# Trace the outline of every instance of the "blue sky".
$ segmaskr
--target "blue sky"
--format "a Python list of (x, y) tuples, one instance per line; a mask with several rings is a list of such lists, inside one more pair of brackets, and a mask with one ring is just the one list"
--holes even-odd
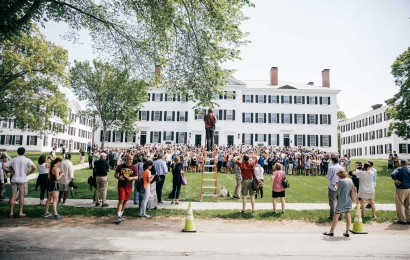
[[(329, 0), (254, 0), (255, 8), (246, 8), (244, 12), (250, 19), (241, 26), (242, 30), (250, 33), (248, 39), (252, 43), (241, 48), (241, 60), (224, 64), (225, 68), (236, 70), (234, 77), (240, 80), (269, 80), (269, 71), (272, 66), (279, 67), (279, 81), (306, 83), (312, 81), (321, 86), (321, 70), (330, 68), (330, 87), (342, 90), (338, 97), (338, 104), (349, 118), (368, 111), (373, 104), (382, 103), (398, 91), (391, 73), (391, 66), (395, 59), (410, 46), (410, 0), (345, 0), (341, 1)], [(68, 29), (64, 24), (48, 23), (43, 31), (47, 38), (69, 50), (69, 60), (90, 60), (95, 57), (90, 39), (85, 31), (81, 32), (81, 44), (75, 44), (61, 39), (60, 35)], [(68, 98), (73, 101), (76, 97), (68, 92)]]

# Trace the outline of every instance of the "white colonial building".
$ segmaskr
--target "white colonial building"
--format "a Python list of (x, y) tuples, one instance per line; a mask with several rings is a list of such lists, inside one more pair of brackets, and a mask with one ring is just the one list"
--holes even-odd
[[(315, 86), (313, 82), (305, 84), (278, 81), (278, 68), (272, 67), (270, 74), (270, 80), (254, 81), (243, 81), (231, 79), (229, 84), (224, 87), (225, 95), (215, 96), (216, 101), (220, 106), (213, 109), (218, 119), (215, 135), (215, 142), (220, 145), (236, 145), (240, 144), (251, 145), (300, 146), (312, 146), (328, 152), (337, 152), (337, 95), (341, 90), (330, 88), (328, 68), (322, 72), (322, 86)], [(172, 144), (179, 143), (204, 144), (205, 134), (203, 115), (195, 115), (193, 108), (195, 104), (184, 97), (176, 97), (169, 94), (163, 89), (156, 89), (149, 92), (148, 102), (146, 102), (140, 112), (139, 133), (131, 138), (126, 138), (126, 134), (109, 130), (106, 137), (105, 146), (114, 147), (129, 147), (133, 143), (141, 144), (150, 143)], [(102, 141), (102, 130), (95, 132), (95, 142)]]
[(53, 135), (39, 136), (35, 133), (31, 132), (23, 132), (20, 130), (14, 128), (13, 119), (2, 119), (0, 122), (0, 150), (14, 151), (23, 146), (28, 151), (35, 151), (50, 152), (54, 146), (60, 147), (61, 146), (65, 146), (68, 152), (78, 151), (82, 147), (86, 147), (87, 143), (92, 140), (92, 131), (88, 119), (79, 116), (78, 114), (81, 109), (78, 103), (74, 101), (69, 101), (68, 106), (70, 110), (69, 116), (73, 121), (67, 128), (58, 120), (50, 119), (50, 125), (54, 128), (64, 128), (64, 132)]
[(390, 136), (387, 135), (388, 128), (391, 121), (386, 112), (387, 105), (378, 104), (372, 106), (373, 110), (339, 123), (341, 135), (341, 150), (342, 154), (346, 154), (352, 157), (361, 157), (377, 159), (378, 158), (387, 159), (390, 152), (396, 152), (399, 158), (405, 158), (410, 159), (410, 140), (406, 141), (398, 136), (393, 134)]

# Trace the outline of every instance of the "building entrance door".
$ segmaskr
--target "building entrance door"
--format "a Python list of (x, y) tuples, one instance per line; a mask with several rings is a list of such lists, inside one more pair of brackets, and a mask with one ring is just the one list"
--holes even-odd
[(234, 136), (232, 135), (228, 135), (227, 138), (227, 145), (229, 146), (233, 146), (234, 144)]
[(141, 133), (140, 140), (140, 145), (145, 145), (146, 143), (146, 131), (142, 131)]
[(290, 141), (289, 134), (284, 134), (284, 145), (285, 147), (289, 147), (290, 145)]
[(201, 146), (201, 141), (202, 135), (195, 135), (195, 146)]

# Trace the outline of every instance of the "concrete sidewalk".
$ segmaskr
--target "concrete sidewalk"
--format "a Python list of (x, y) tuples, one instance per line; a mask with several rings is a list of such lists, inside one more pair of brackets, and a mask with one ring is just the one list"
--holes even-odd
[[(238, 200), (237, 202), (192, 202), (192, 206), (193, 210), (236, 210), (240, 211), (242, 208), (242, 200)], [(328, 210), (329, 208), (328, 204), (322, 203), (286, 203), (286, 209), (299, 210), (308, 210), (323, 209)], [(67, 198), (66, 205), (77, 207), (97, 207), (92, 203), (92, 199), (75, 199)], [(158, 208), (171, 209), (187, 209), (189, 203), (185, 201), (180, 201), (180, 205), (171, 204), (171, 201), (164, 201), (164, 204), (158, 204)], [(386, 210), (395, 211), (395, 204), (376, 204), (376, 210)], [(259, 203), (257, 202), (255, 206), (256, 210), (272, 210), (272, 203)], [(25, 205), (39, 205), (39, 198), (25, 198)], [(116, 200), (106, 200), (109, 205), (108, 209), (109, 208), (116, 208), (118, 201)], [(138, 208), (138, 205), (134, 205), (133, 201), (128, 201), (127, 206), (129, 208)], [(251, 205), (248, 198), (247, 209), (251, 210)], [(9, 200), (5, 199), (1, 204), (7, 204)], [(280, 209), (280, 203), (278, 200), (277, 208)]]

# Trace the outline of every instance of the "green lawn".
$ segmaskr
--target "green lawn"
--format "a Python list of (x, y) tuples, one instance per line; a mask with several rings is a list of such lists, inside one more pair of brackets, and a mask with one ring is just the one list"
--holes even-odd
[[(28, 159), (29, 158), (37, 165), (39, 157), (42, 155), (50, 156), (49, 152), (26, 152), (25, 155)], [(72, 157), (71, 156), (71, 160), (74, 165), (79, 164), (80, 164), (80, 156), (78, 152), (72, 152), (74, 153), (70, 153)], [(7, 152), (8, 155), (12, 158), (13, 158), (19, 155), (17, 153), (16, 151), (12, 152)], [(58, 157), (62, 158), (61, 152), (57, 152), (56, 155)], [(85, 161), (88, 165), (88, 162), (87, 153), (86, 156)]]
[[(327, 203), (327, 179), (323, 176), (287, 176), (291, 187), (286, 190), (286, 202), (291, 203)], [(390, 177), (390, 172), (386, 172), (387, 164), (386, 160), (375, 160), (375, 165), (378, 172), (375, 203), (394, 203), (394, 192), (395, 188)], [(201, 173), (187, 173), (185, 175), (189, 183), (181, 188), (180, 200), (185, 201), (199, 201), (200, 197)], [(89, 169), (84, 169), (75, 171), (75, 181), (78, 186), (77, 193), (77, 198), (86, 198), (91, 200), (94, 192), (89, 190), (89, 186), (87, 182), (88, 178), (93, 172)], [(225, 186), (232, 195), (235, 188), (236, 182), (234, 174), (219, 174), (219, 187)], [(108, 199), (117, 199), (117, 180), (113, 177), (114, 173), (112, 170), (109, 175)], [(265, 174), (264, 199), (258, 197), (256, 202), (271, 202), (271, 183), (267, 180), (271, 177)], [(172, 186), (172, 175), (168, 173), (163, 190), (165, 197), (171, 192)], [(39, 191), (34, 190), (35, 184), (35, 180), (29, 181), (29, 197), (39, 197)], [(228, 202), (239, 201), (232, 198), (220, 198), (221, 201)], [(212, 198), (204, 198), (203, 201), (216, 201)], [(365, 160), (360, 161), (365, 162)]]

